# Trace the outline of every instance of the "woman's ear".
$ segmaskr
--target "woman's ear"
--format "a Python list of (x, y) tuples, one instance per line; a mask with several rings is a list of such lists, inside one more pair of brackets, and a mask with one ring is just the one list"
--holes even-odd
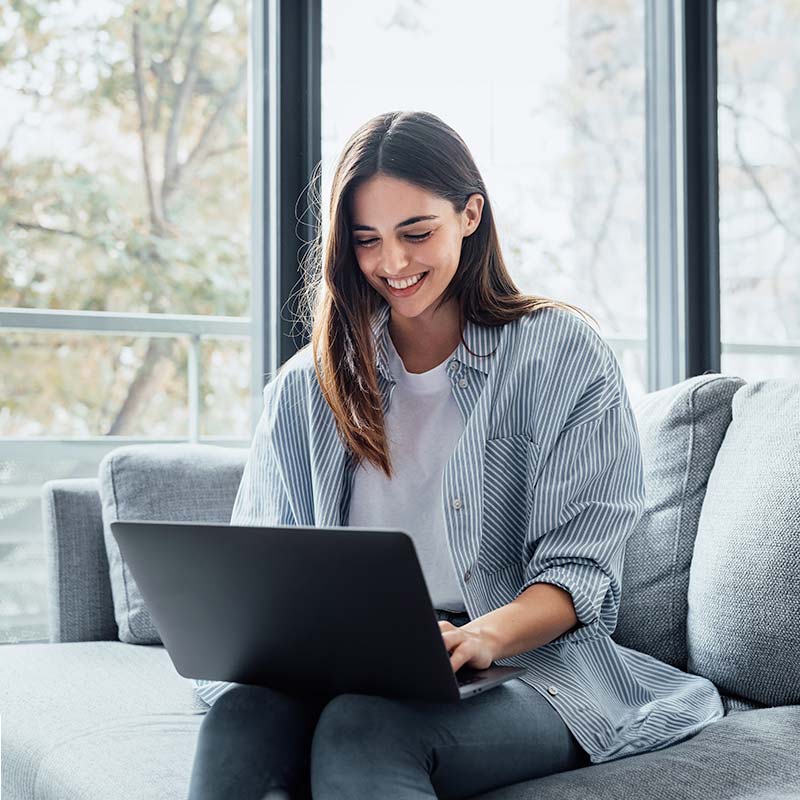
[(482, 194), (478, 193), (473, 193), (468, 199), (467, 203), (462, 213), (462, 233), (464, 237), (471, 235), (477, 228), (481, 219), (484, 202), (484, 198)]

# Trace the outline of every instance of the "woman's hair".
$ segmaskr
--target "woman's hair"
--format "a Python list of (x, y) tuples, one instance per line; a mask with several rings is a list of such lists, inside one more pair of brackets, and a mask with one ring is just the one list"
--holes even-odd
[(463, 239), (457, 272), (437, 303), (437, 309), (452, 298), (457, 298), (462, 339), (465, 319), (486, 326), (500, 326), (528, 313), (547, 307), (559, 307), (586, 315), (579, 307), (544, 297), (521, 294), (510, 277), (502, 256), (489, 196), (470, 151), (458, 133), (431, 112), (397, 111), (375, 116), (355, 131), (344, 146), (332, 179), (329, 226), (323, 250), (320, 228), (316, 244), (302, 261), (306, 280), (302, 309), (310, 318), (312, 358), (322, 392), (333, 413), (339, 434), (357, 464), (366, 459), (392, 477), (370, 319), (385, 300), (365, 279), (356, 259), (351, 238), (351, 198), (358, 185), (379, 174), (406, 181), (450, 201), (457, 214), (463, 211), (471, 194), (480, 193), (484, 200), (480, 223), (473, 233)]

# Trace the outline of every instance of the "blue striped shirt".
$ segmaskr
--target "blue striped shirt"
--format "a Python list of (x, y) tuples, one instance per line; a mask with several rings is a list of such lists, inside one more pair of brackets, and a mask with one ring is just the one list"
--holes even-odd
[[(467, 610), (472, 620), (512, 601), (537, 581), (557, 585), (571, 594), (579, 625), (544, 646), (494, 662), (527, 668), (522, 678), (551, 704), (595, 763), (657, 749), (687, 738), (725, 715), (715, 684), (612, 641), (620, 603), (625, 544), (645, 505), (645, 487), (638, 430), (618, 362), (607, 343), (580, 317), (561, 308), (544, 308), (497, 328), (466, 322), (462, 341), (447, 362), (452, 392), (466, 426), (443, 470), (442, 499), (447, 537)], [(289, 358), (264, 389), (264, 406), (232, 512), (232, 525), (346, 526), (353, 470), (314, 372), (309, 345)], [(390, 307), (384, 303), (372, 319), (380, 391), (387, 411), (394, 383), (388, 367), (386, 341)], [(197, 693), (209, 704), (234, 684), (196, 680)]]

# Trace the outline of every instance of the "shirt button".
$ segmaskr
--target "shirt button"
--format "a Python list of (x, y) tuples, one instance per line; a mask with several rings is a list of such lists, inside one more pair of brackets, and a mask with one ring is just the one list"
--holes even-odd
[(455, 359), (454, 359), (452, 360), (451, 360), (448, 367), (450, 372), (452, 373), (456, 372), (459, 366), (459, 361)]
[(468, 568), (465, 572), (464, 575), (464, 581), (467, 582), (470, 580), (471, 574), (471, 569)]
[(552, 695), (557, 695), (558, 693), (558, 689), (556, 686), (552, 685), (547, 688), (548, 693)]
[(464, 388), (467, 386), (467, 381), (464, 377), (459, 380), (459, 387)]
[(452, 504), (455, 509), (460, 509), (462, 506), (462, 502), (460, 498), (456, 497), (452, 499)]

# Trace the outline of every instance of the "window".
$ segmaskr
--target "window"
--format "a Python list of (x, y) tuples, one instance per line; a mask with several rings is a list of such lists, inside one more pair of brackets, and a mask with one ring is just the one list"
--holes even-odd
[(0, 358), (0, 641), (46, 638), (46, 573), (39, 498), (43, 482), (52, 478), (95, 476), (103, 455), (123, 442), (149, 440), (231, 440), (245, 445), (250, 435), (249, 247), (250, 233), (247, 116), (248, 8), (245, 0), (157, 3), (28, 0), (4, 4), (0, 14), (0, 304), (4, 308)]
[(721, 324), (722, 370), (751, 380), (800, 375), (800, 49), (800, 6), (787, 0), (762, 3), (752, 0), (720, 0), (718, 7), (718, 88)]
[(323, 193), (328, 193), (336, 159), (349, 134), (373, 115), (399, 109), (430, 110), (462, 134), (477, 161), (496, 213), (504, 256), (520, 290), (575, 303), (599, 321), (601, 332), (618, 354), (632, 398), (646, 391), (646, 268), (644, 0), (574, 0), (565, 3), (447, 2), (384, 0), (363, 5), (324, 0), (322, 19), (322, 147)]

